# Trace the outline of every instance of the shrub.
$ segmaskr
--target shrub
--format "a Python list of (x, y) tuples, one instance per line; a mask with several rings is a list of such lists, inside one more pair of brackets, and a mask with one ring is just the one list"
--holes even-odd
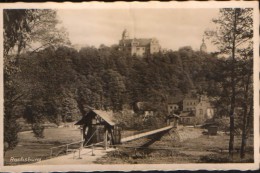
[(32, 128), (34, 135), (37, 139), (42, 138), (44, 138), (44, 133), (43, 135), (44, 130), (44, 126), (42, 124), (38, 123), (34, 123), (33, 125), (32, 123)]

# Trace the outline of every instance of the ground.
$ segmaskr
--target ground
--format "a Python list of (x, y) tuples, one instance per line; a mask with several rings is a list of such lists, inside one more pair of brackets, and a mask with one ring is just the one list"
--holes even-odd
[[(66, 160), (70, 163), (72, 162), (76, 164), (90, 163), (105, 164), (118, 164), (122, 163), (127, 164), (146, 163), (150, 164), (163, 163), (203, 163), (226, 162), (231, 162), (228, 158), (227, 150), (228, 146), (229, 136), (223, 133), (220, 133), (216, 136), (203, 135), (203, 129), (190, 127), (181, 127), (176, 131), (172, 130), (169, 134), (165, 134), (161, 139), (153, 144), (147, 149), (142, 149), (126, 148), (123, 146), (140, 146), (141, 141), (142, 143), (146, 139), (140, 139), (133, 142), (127, 143), (118, 148), (114, 151), (109, 150), (106, 152), (101, 151), (96, 153), (95, 157), (86, 155), (86, 159), (74, 159), (72, 158), (75, 153), (68, 156), (60, 156), (56, 159), (43, 161), (41, 164), (48, 164), (53, 162), (56, 160), (57, 164), (63, 164)], [(6, 153), (5, 158), (5, 165), (28, 164), (28, 162), (11, 162), (10, 157), (18, 158), (25, 157), (36, 158), (41, 158), (41, 160), (50, 159), (50, 148), (56, 146), (82, 140), (81, 139), (81, 134), (79, 129), (75, 127), (70, 127), (64, 128), (55, 128), (45, 129), (44, 135), (46, 135), (44, 139), (35, 139), (32, 132), (25, 132), (19, 133), (19, 137), (20, 141), (17, 147), (13, 150)], [(248, 141), (246, 160), (239, 160), (239, 153), (236, 151), (233, 162), (253, 162), (253, 141), (251, 136)], [(235, 148), (239, 148), (241, 140), (239, 136), (236, 136), (235, 141)], [(136, 134), (136, 131), (125, 131), (122, 136), (127, 136)], [(89, 149), (84, 152), (90, 153)], [(57, 159), (62, 158), (63, 160)]]
[[(253, 162), (253, 139), (251, 136), (248, 141), (247, 154), (244, 160), (239, 160), (239, 151), (237, 150), (234, 155), (234, 159), (230, 160), (228, 157), (228, 151), (229, 135), (220, 132), (217, 136), (209, 136), (203, 134), (203, 129), (188, 127), (183, 127), (178, 130), (178, 132), (171, 132), (171, 135), (166, 134), (160, 141), (154, 143), (147, 149), (138, 149), (137, 146), (141, 146), (140, 145), (144, 139), (141, 139), (137, 141), (126, 144), (123, 145), (128, 146), (135, 146), (137, 148), (132, 147), (128, 148), (120, 147), (117, 151), (113, 151), (104, 156), (95, 162), (101, 164), (103, 163), (118, 164), (123, 164), (127, 163), (134, 164), (154, 164), (163, 163), (167, 164), (172, 163), (209, 163), (232, 162)], [(240, 148), (240, 144), (241, 138), (238, 136), (236, 136), (235, 141), (235, 148), (238, 149)], [(177, 139), (176, 136), (180, 136)]]
[(18, 134), (19, 142), (17, 147), (13, 150), (7, 151), (5, 155), (4, 160), (5, 165), (8, 165), (25, 164), (29, 162), (13, 162), (9, 160), (12, 158), (22, 158), (20, 157), (26, 158), (31, 157), (29, 158), (35, 159), (39, 158), (42, 160), (49, 158), (50, 154), (50, 148), (52, 147), (59, 146), (63, 144), (67, 144), (72, 142), (79, 141), (81, 140), (81, 136), (80, 131), (77, 127), (70, 127), (66, 128), (62, 127), (64, 128), (53, 128), (45, 129), (44, 132), (44, 136), (46, 136), (42, 139), (36, 139), (33, 135), (32, 131), (30, 131), (22, 132)]

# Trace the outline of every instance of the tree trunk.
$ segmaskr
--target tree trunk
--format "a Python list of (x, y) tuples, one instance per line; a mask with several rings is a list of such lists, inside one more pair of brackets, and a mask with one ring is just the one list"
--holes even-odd
[(230, 106), (231, 106), (229, 115), (230, 117), (230, 132), (229, 149), (229, 156), (233, 159), (234, 140), (235, 130), (234, 121), (234, 117), (235, 101), (236, 97), (235, 80), (235, 60), (236, 42), (236, 34), (237, 16), (237, 9), (235, 9), (234, 15), (233, 32), (232, 48), (232, 52), (231, 57), (232, 57), (231, 74), (231, 85), (232, 89), (231, 98), (231, 102)]
[(244, 93), (244, 97), (243, 108), (244, 112), (243, 110), (243, 116), (242, 133), (242, 138), (240, 152), (240, 157), (242, 160), (245, 156), (245, 150), (247, 139), (247, 122), (248, 118), (247, 120), (248, 112), (248, 94), (250, 78), (250, 73), (247, 78), (246, 85)]

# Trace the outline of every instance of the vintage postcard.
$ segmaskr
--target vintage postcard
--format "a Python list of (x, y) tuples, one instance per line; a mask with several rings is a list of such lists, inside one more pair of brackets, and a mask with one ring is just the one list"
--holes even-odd
[(258, 2), (126, 2), (104, 3), (93, 2), (85, 3), (29, 3), (0, 4), (1, 24), (1, 65), (2, 117), (0, 121), (2, 129), (0, 155), (1, 171), (15, 172), (28, 171), (96, 171), (167, 170), (227, 170), (231, 169), (244, 170), (259, 169), (259, 29)]

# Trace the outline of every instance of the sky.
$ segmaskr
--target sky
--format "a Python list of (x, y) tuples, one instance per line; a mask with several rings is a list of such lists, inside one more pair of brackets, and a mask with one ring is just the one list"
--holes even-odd
[[(218, 9), (127, 9), (81, 9), (73, 10), (63, 9), (58, 11), (58, 17), (63, 27), (67, 29), (72, 44), (93, 46), (98, 47), (102, 44), (109, 46), (114, 44), (118, 44), (119, 40), (121, 39), (123, 30), (127, 29), (131, 38), (157, 38), (162, 48), (167, 49), (177, 50), (181, 47), (186, 46), (190, 46), (195, 50), (199, 50), (202, 40), (204, 31), (208, 29), (213, 29), (216, 27), (212, 22), (212, 18), (216, 18), (218, 15)], [(208, 52), (216, 50), (215, 46), (208, 40), (204, 40), (207, 46)]]

